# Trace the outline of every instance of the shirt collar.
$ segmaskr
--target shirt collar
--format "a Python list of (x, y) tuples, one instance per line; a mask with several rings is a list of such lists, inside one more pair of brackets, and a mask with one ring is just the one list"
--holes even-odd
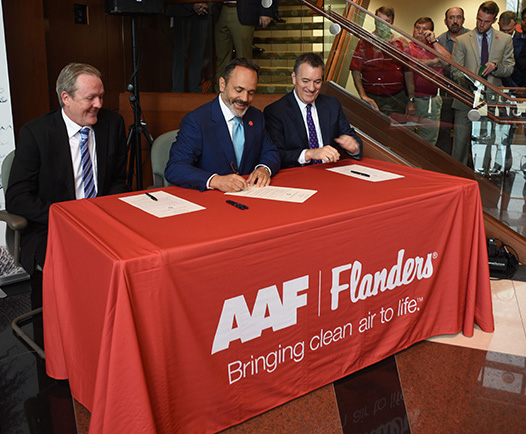
[[(303, 113), (307, 105), (307, 104), (302, 101), (301, 100), (298, 96), (294, 88), (293, 93), (293, 94), (297, 102), (302, 113)], [(310, 104), (312, 105), (311, 106), (315, 108), (315, 102), (314, 102)]]
[[(493, 33), (493, 29), (491, 26), (490, 28), (486, 33), (487, 37), (488, 35), (488, 40), (492, 38)], [(482, 34), (478, 32), (479, 31), (475, 29), (476, 34), (480, 37), (482, 36)]]
[[(79, 133), (83, 126), (81, 126), (76, 123), (69, 118), (65, 112), (63, 108), (61, 110), (62, 116), (66, 126), (68, 137), (70, 139), (78, 133)], [(86, 127), (89, 128), (91, 131), (91, 127)]]
[(220, 107), (223, 115), (227, 123), (234, 119), (235, 115), (231, 110), (225, 103), (222, 98), (221, 93), (218, 96)]

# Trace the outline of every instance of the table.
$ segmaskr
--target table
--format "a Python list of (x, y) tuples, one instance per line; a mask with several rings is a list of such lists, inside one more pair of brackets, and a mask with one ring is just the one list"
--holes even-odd
[(477, 182), (364, 158), (363, 165), (401, 174), (403, 178), (375, 183), (327, 171), (330, 164), (283, 170), (274, 178), (273, 185), (314, 189), (319, 191), (303, 204), (243, 198), (249, 209), (242, 211), (225, 203), (226, 196), (217, 191), (200, 192), (172, 187), (163, 190), (203, 206), (207, 209), (160, 220), (112, 196), (57, 204), (51, 207), (47, 257), (44, 272), (44, 320), (47, 373), (58, 380), (68, 378), (73, 396), (92, 412), (90, 433), (139, 433), (214, 432), (233, 425), (379, 361), (419, 341), (438, 334), (473, 333), (475, 323), (486, 332), (494, 331), (487, 255), (480, 198)]

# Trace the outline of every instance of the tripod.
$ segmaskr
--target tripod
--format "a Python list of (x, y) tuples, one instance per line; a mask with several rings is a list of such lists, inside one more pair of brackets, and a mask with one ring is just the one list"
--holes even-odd
[(127, 147), (129, 154), (129, 162), (127, 179), (129, 189), (132, 191), (134, 171), (136, 176), (136, 190), (143, 190), (142, 167), (142, 157), (141, 136), (143, 133), (151, 148), (154, 140), (148, 131), (146, 123), (142, 118), (142, 110), (140, 106), (140, 96), (138, 84), (138, 65), (136, 43), (136, 32), (137, 16), (132, 14), (131, 19), (132, 55), (133, 75), (126, 89), (131, 93), (129, 98), (134, 114), (134, 123), (129, 127), (129, 131), (127, 139)]

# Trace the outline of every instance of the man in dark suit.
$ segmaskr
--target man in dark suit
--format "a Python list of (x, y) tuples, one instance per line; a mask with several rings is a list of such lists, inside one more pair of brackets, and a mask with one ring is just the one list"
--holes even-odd
[(216, 69), (217, 75), (215, 85), (217, 90), (219, 77), (221, 77), (227, 64), (229, 63), (232, 57), (232, 52), (235, 47), (236, 58), (243, 58), (252, 59), (252, 45), (255, 26), (260, 25), (264, 30), (270, 23), (273, 16), (277, 15), (278, 9), (278, 0), (270, 0), (266, 1), (258, 0), (240, 0), (238, 1), (228, 0), (222, 2), (218, 20), (215, 27)]
[(280, 151), (281, 163), (282, 168), (299, 166), (316, 162), (336, 162), (340, 157), (339, 148), (357, 160), (361, 159), (362, 151), (362, 142), (350, 125), (344, 114), (340, 103), (336, 98), (320, 94), (323, 79), (324, 67), (323, 60), (316, 53), (306, 53), (299, 56), (296, 60), (292, 74), (294, 90), (277, 101), (266, 107), (264, 111), (267, 128), (274, 143)]
[(124, 123), (122, 117), (102, 108), (104, 90), (100, 72), (91, 65), (72, 63), (63, 68), (57, 80), (56, 89), (62, 108), (51, 112), (24, 125), (20, 131), (6, 194), (6, 207), (9, 212), (28, 218), (28, 227), (23, 231), (21, 241), (21, 264), (30, 275), (36, 266), (43, 266), (46, 252), (49, 209), (52, 203), (124, 192), (126, 188), (126, 141)]
[[(207, 189), (216, 189), (226, 192), (245, 190), (249, 185), (264, 186), (270, 185), (270, 178), (278, 172), (280, 164), (278, 151), (272, 143), (266, 130), (263, 114), (258, 110), (250, 105), (256, 91), (259, 67), (247, 59), (239, 58), (229, 63), (219, 81), (221, 93), (217, 98), (189, 113), (182, 120), (176, 141), (172, 146), (164, 177), (170, 182), (186, 188), (193, 188), (203, 191)], [(241, 175), (249, 175), (247, 181)]]

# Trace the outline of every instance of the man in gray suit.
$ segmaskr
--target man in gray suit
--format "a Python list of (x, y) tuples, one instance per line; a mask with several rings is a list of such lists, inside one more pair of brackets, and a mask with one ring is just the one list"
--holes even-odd
[[(511, 36), (491, 28), (496, 21), (500, 9), (494, 1), (486, 1), (480, 5), (477, 13), (475, 29), (457, 37), (452, 56), (452, 60), (458, 63), (496, 86), (502, 86), (502, 78), (511, 76), (514, 66), (513, 45)], [(470, 151), (471, 133), (471, 122), (467, 117), (470, 107), (456, 100), (452, 103), (455, 110), (455, 123), (452, 156), (467, 165)], [(453, 75), (459, 82), (464, 75), (458, 70), (454, 70)], [(486, 99), (489, 100), (493, 97), (490, 92), (486, 92)]]

